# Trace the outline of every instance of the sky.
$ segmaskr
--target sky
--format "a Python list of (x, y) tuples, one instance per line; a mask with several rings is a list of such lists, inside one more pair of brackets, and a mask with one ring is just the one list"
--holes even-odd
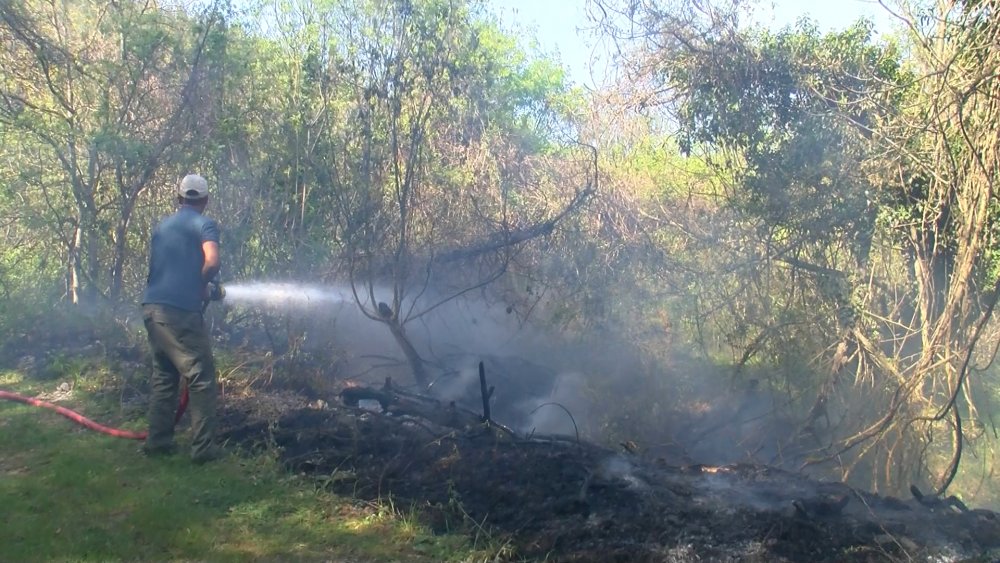
[[(603, 68), (602, 61), (607, 59), (601, 48), (587, 32), (578, 32), (578, 28), (585, 28), (589, 25), (586, 13), (587, 0), (488, 0), (505, 26), (511, 24), (534, 32), (542, 51), (555, 54), (569, 70), (569, 79), (576, 83), (591, 87), (600, 83), (602, 72), (591, 72), (590, 67)], [(793, 24), (802, 17), (810, 17), (821, 31), (845, 29), (863, 16), (873, 21), (876, 33), (890, 32), (895, 18), (876, 0), (761, 0), (755, 12), (757, 21), (766, 23), (775, 29)]]

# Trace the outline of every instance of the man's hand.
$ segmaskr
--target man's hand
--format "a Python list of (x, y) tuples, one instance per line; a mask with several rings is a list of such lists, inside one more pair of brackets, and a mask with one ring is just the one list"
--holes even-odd
[(207, 284), (207, 296), (205, 299), (208, 301), (221, 301), (225, 296), (225, 290), (221, 283), (217, 281), (212, 281)]

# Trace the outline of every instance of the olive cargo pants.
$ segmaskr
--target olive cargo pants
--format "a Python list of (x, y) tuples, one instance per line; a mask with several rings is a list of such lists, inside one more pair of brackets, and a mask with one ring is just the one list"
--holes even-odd
[(196, 460), (209, 454), (213, 447), (216, 418), (216, 374), (210, 339), (201, 314), (164, 305), (148, 304), (143, 306), (143, 317), (153, 356), (153, 373), (151, 379), (151, 393), (148, 414), (148, 436), (144, 447), (148, 451), (165, 451), (172, 448), (180, 378), (184, 378), (187, 384), (193, 436), (191, 456)]

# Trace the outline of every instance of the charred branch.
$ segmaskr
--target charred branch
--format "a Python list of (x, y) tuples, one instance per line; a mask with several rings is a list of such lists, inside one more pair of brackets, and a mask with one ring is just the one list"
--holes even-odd
[(504, 231), (476, 244), (463, 248), (455, 249), (437, 256), (433, 262), (440, 264), (471, 260), (509, 248), (515, 247), (531, 240), (550, 235), (561, 221), (582, 206), (594, 192), (591, 184), (585, 189), (578, 192), (567, 206), (557, 215), (549, 219), (525, 228)]
[(478, 365), (478, 370), (481, 390), (483, 410), (483, 414), (482, 418), (483, 422), (490, 423), (492, 420), (490, 406), (490, 399), (494, 390), (492, 387), (488, 388), (487, 386), (484, 363), (481, 360)]
[(373, 400), (379, 403), (384, 412), (421, 418), (440, 426), (463, 430), (480, 425), (486, 422), (488, 427), (499, 430), (511, 436), (516, 436), (512, 429), (491, 420), (486, 420), (480, 415), (470, 410), (461, 407), (452, 401), (446, 404), (437, 399), (414, 393), (407, 392), (392, 385), (389, 379), (381, 389), (359, 386), (345, 388), (340, 393), (341, 400), (348, 406), (358, 407), (361, 400)]

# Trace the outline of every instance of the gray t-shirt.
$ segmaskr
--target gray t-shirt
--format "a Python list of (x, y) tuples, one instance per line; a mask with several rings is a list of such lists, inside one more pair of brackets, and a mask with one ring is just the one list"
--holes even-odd
[(200, 311), (202, 307), (202, 269), (204, 262), (202, 243), (206, 241), (220, 242), (219, 229), (216, 222), (189, 207), (182, 206), (177, 212), (163, 219), (154, 230), (151, 243), (150, 264), (146, 290), (142, 297), (142, 304), (163, 304), (190, 311)]

